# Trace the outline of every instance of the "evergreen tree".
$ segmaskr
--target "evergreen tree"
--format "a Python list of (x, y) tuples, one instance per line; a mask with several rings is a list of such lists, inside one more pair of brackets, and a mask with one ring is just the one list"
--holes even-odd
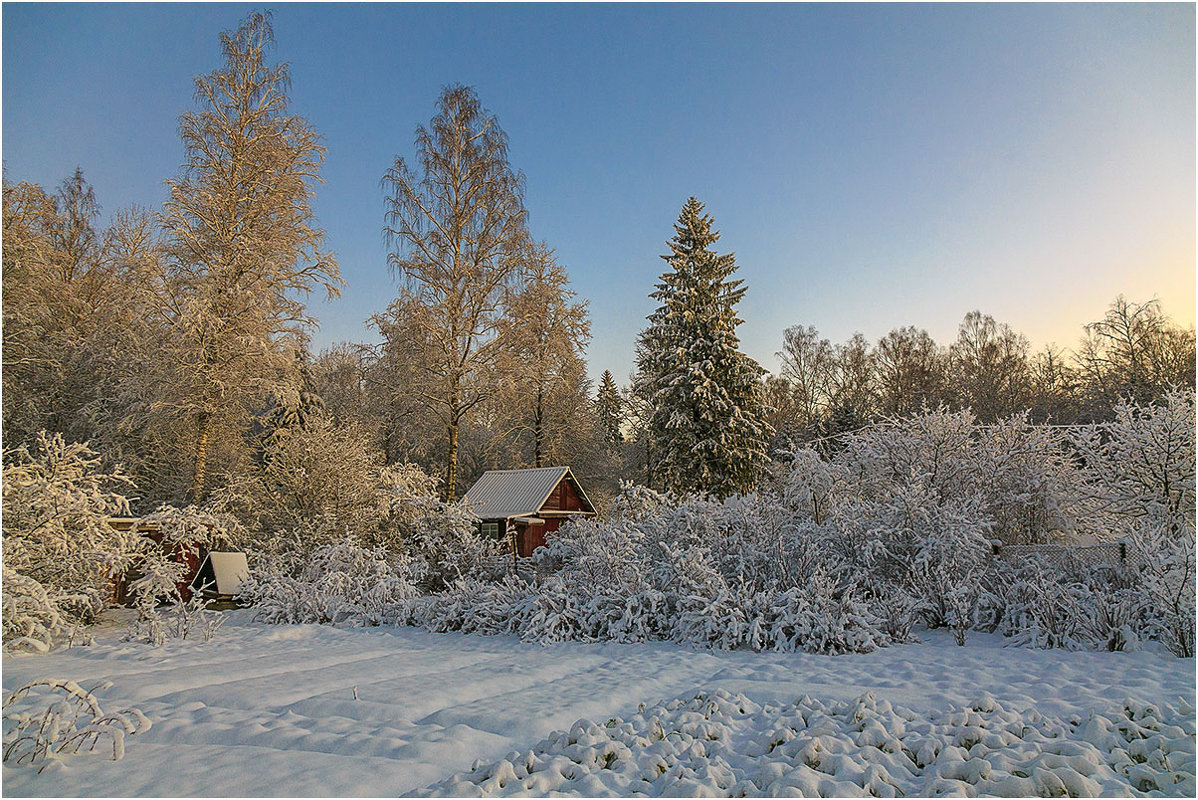
[(610, 370), (605, 370), (602, 375), (595, 402), (595, 407), (602, 431), (607, 442), (611, 444), (615, 444), (625, 441), (621, 430), (624, 403)]
[(661, 303), (637, 341), (637, 391), (650, 402), (652, 409), (648, 427), (656, 454), (655, 476), (665, 488), (680, 492), (705, 492), (720, 498), (750, 490), (767, 461), (766, 444), (773, 433), (765, 419), (759, 365), (738, 350), (736, 305), (744, 295), (743, 281), (730, 279), (736, 268), (733, 254), (718, 254), (709, 248), (720, 238), (702, 204), (692, 196), (683, 206), (670, 246), (671, 253), (662, 257), (672, 269), (664, 274), (652, 297)]

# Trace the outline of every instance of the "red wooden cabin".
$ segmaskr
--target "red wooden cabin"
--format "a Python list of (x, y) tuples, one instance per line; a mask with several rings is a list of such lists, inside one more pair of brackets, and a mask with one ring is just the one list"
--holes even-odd
[[(189, 599), (192, 592), (190, 585), (198, 570), (206, 550), (197, 544), (187, 545), (178, 543), (169, 549), (168, 555), (173, 560), (186, 565), (186, 574), (177, 586), (183, 600)], [(157, 525), (153, 523), (142, 522), (139, 518), (121, 517), (108, 519), (108, 524), (120, 531), (135, 530), (158, 544), (167, 550), (167, 546), (162, 544), (163, 536)], [(138, 575), (134, 572), (113, 577), (113, 601), (122, 605), (128, 605), (132, 600), (128, 590), (129, 583)]]
[(510, 470), (493, 470), (485, 472), (467, 492), (463, 500), (480, 519), (482, 534), (511, 541), (518, 555), (527, 557), (567, 520), (576, 517), (592, 517), (596, 514), (593, 506), (568, 466)]

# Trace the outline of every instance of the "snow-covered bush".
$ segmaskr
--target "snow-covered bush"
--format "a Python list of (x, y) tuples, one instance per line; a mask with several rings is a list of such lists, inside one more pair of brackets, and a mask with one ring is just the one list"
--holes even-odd
[(433, 632), (458, 631), (491, 635), (519, 632), (521, 622), (535, 590), (528, 582), (519, 576), (508, 575), (497, 581), (487, 581), (474, 578), (465, 578), (453, 582), (443, 592), (418, 598), (411, 603), (410, 619), (412, 624), (421, 626)]
[[(1184, 493), (1174, 503), (1109, 503), (1102, 519), (1128, 536), (1144, 568), (1130, 571), (1083, 568), (1078, 563), (1016, 562), (994, 556), (1000, 540), (1028, 543), (1093, 530), (1080, 511), (1121, 485), (1114, 460), (1098, 469), (1076, 467), (1072, 441), (1021, 416), (979, 427), (970, 413), (940, 409), (849, 434), (829, 461), (803, 449), (774, 471), (775, 492), (726, 499), (676, 497), (625, 484), (607, 519), (571, 521), (535, 552), (524, 578), (494, 568), (501, 543), (480, 538), (468, 509), (435, 499), (429, 476), (403, 468), (393, 478), (389, 513), (407, 558), (405, 579), (426, 596), (400, 603), (375, 618), (406, 619), (434, 630), (516, 633), (529, 642), (671, 640), (706, 647), (853, 652), (913, 640), (916, 621), (950, 629), (962, 645), (970, 630), (1002, 631), (1014, 643), (1043, 647), (1127, 649), (1152, 636), (1179, 653), (1193, 652), (1193, 524), (1183, 525), (1171, 509), (1187, 508)], [(311, 565), (303, 560), (264, 572), (281, 576), (270, 587), (267, 617), (319, 620), (337, 615), (313, 610), (315, 577), (299, 578)], [(1100, 463), (1107, 438), (1146, 443), (1145, 434), (1123, 431), (1090, 443)], [(1124, 423), (1160, 427), (1163, 411), (1142, 408)], [(370, 579), (387, 580), (387, 569)]]
[(584, 627), (582, 602), (579, 597), (561, 577), (551, 576), (537, 587), (537, 591), (531, 595), (519, 623), (519, 633), (522, 640), (545, 644), (582, 639)]
[(834, 491), (838, 479), (837, 470), (813, 449), (801, 449), (793, 453), (782, 482), (781, 500), (783, 505), (801, 518), (810, 520), (820, 525), (828, 519), (835, 498)]
[(711, 647), (715, 649), (732, 649), (743, 641), (748, 625), (744, 613), (723, 577), (712, 565), (706, 548), (693, 544), (677, 549), (664, 542), (659, 544), (663, 557), (654, 577), (654, 582), (674, 595), (673, 612), (673, 636), (677, 641)]
[(989, 535), (991, 524), (978, 495), (944, 497), (933, 489), (933, 477), (919, 472), (896, 482), (887, 495), (879, 492), (873, 499), (846, 500), (834, 522), (843, 532), (842, 543), (853, 574), (862, 575), (871, 593), (880, 600), (892, 600), (898, 605), (880, 616), (890, 619), (893, 631), (904, 639), (910, 632), (911, 614), (919, 612), (932, 627), (951, 626), (959, 643), (963, 644), (967, 630), (973, 625), (979, 577), (991, 555)]
[(406, 624), (409, 618), (409, 603), (416, 595), (409, 564), (404, 558), (391, 555), (381, 548), (363, 548), (350, 539), (316, 548), (299, 576), (276, 572), (252, 571), (239, 596), (254, 607), (256, 620), (271, 623), (348, 623), (357, 625)]
[(208, 611), (201, 593), (192, 593), (184, 585), (189, 573), (188, 561), (198, 563), (202, 552), (212, 549), (229, 549), (244, 541), (246, 533), (237, 520), (223, 513), (211, 513), (192, 505), (181, 509), (164, 504), (142, 519), (142, 526), (157, 531), (155, 538), (146, 537), (142, 543), (142, 554), (135, 564), (128, 588), (138, 614), (125, 637), (132, 641), (144, 641), (158, 647), (168, 638), (187, 639), (194, 631), (209, 642), (224, 620), (219, 613)]
[(1137, 529), (1132, 538), (1134, 551), (1139, 555), (1141, 561), (1137, 565), (1146, 599), (1152, 632), (1162, 641), (1171, 652), (1180, 657), (1193, 657), (1195, 652), (1195, 528), (1192, 520), (1180, 524), (1176, 530), (1168, 523), (1153, 524)]
[(69, 617), (60, 609), (89, 602), (87, 596), (65, 594), (48, 587), (29, 577), (10, 571), (5, 563), (3, 570), (3, 635), (5, 648), (12, 650), (26, 648), (40, 652), (47, 652), (55, 640), (79, 623)]
[(920, 616), (922, 601), (905, 586), (894, 583), (876, 583), (865, 592), (867, 596), (866, 604), (878, 619), (877, 626), (891, 642), (898, 644), (915, 642), (919, 639), (912, 631)]
[(242, 520), (251, 534), (239, 545), (276, 559), (294, 556), (303, 562), (314, 549), (351, 537), (364, 547), (383, 547), (396, 554), (408, 546), (415, 524), (426, 515), (428, 505), (434, 501), (437, 481), (412, 464), (383, 465), (382, 454), (374, 448), (366, 431), (356, 424), (338, 425), (319, 409), (304, 417), (303, 423), (281, 427), (266, 437), (253, 471), (234, 477), (212, 494), (210, 510), (226, 513)]
[(142, 640), (159, 647), (168, 637), (168, 622), (158, 609), (160, 602), (181, 600), (178, 584), (186, 578), (187, 566), (171, 558), (159, 548), (153, 548), (139, 564), (140, 575), (128, 585), (138, 612), (138, 618), (127, 633), (130, 640)]
[(1083, 505), (1083, 477), (1070, 456), (1060, 429), (1030, 423), (1026, 412), (975, 429), (964, 490), (978, 497), (983, 512), (992, 522), (992, 536), (1007, 544), (1052, 542), (1064, 535), (1090, 531)]
[(1042, 648), (1085, 649), (1089, 644), (1086, 628), (1086, 614), (1084, 605), (1089, 596), (1084, 587), (1064, 574), (1061, 569), (1033, 556), (1018, 571), (1005, 592), (1005, 608), (1002, 623), (1004, 633), (1012, 645)]
[(130, 709), (114, 713), (104, 713), (94, 693), (100, 686), (90, 691), (84, 690), (74, 681), (43, 679), (21, 686), (3, 701), (3, 761), (8, 764), (38, 766), (40, 772), (47, 764), (78, 753), (82, 750), (93, 751), (105, 738), (110, 743), (112, 760), (124, 758), (124, 736), (145, 732), (151, 727), (151, 722), (140, 710)]
[(644, 585), (647, 576), (643, 572), (639, 551), (645, 536), (636, 525), (620, 517), (610, 521), (580, 520), (570, 522), (549, 538), (545, 546), (534, 551), (533, 558), (539, 571), (551, 571), (568, 574), (572, 583), (578, 586), (581, 591), (602, 592), (634, 592)]
[(483, 536), (478, 525), (478, 517), (461, 502), (445, 502), (430, 494), (398, 494), (392, 501), (393, 514), (403, 514), (406, 520), (403, 535), (406, 551), (412, 559), (417, 585), (425, 592), (441, 591), (453, 581), (477, 575), (486, 570), (492, 559), (503, 554), (505, 543)]
[(626, 481), (621, 481), (619, 493), (612, 503), (609, 518), (634, 522), (656, 515), (677, 504), (677, 500), (671, 494), (658, 492), (648, 487)]
[(127, 568), (139, 546), (140, 537), (132, 531), (119, 531), (107, 523), (110, 517), (129, 514), (129, 503), (120, 491), (133, 484), (120, 471), (102, 472), (99, 456), (84, 444), (67, 443), (60, 434), (41, 434), (32, 453), (26, 446), (3, 454), (4, 640), (44, 649), (75, 624), (90, 622), (111, 596), (111, 578)]
[(1146, 594), (1135, 579), (1123, 569), (1102, 568), (1090, 571), (1085, 577), (1083, 584), (1090, 597), (1081, 605), (1085, 616), (1082, 627), (1087, 638), (1096, 649), (1111, 651), (1129, 651), (1138, 649), (1142, 640), (1150, 634), (1145, 616), (1148, 599)]
[(833, 654), (870, 652), (889, 643), (889, 639), (879, 626), (880, 621), (869, 609), (859, 594), (857, 585), (817, 569), (810, 577), (810, 584), (804, 589), (792, 588), (774, 595), (770, 604), (766, 638), (771, 649), (786, 652), (800, 650), (816, 653)]
[(985, 426), (978, 425), (969, 411), (950, 412), (944, 408), (875, 425), (846, 437), (846, 447), (837, 455), (831, 468), (845, 485), (842, 491), (850, 498), (865, 502), (886, 500), (913, 480), (921, 481), (927, 501), (938, 505), (954, 502), (976, 504), (981, 515), (990, 521), (993, 535), (1007, 543), (1035, 543), (1075, 529), (1080, 516), (1082, 476), (1071, 461), (1059, 434), (1052, 427), (1030, 424), (1025, 413)]
[(207, 508), (202, 509), (192, 505), (180, 508), (165, 504), (158, 507), (155, 511), (141, 519), (142, 527), (153, 528), (159, 532), (163, 547), (180, 555), (187, 552), (197, 556), (201, 550), (234, 550), (243, 546), (248, 534), (241, 522), (231, 515)]
[(1165, 524), (1176, 530), (1193, 523), (1195, 516), (1195, 396), (1192, 390), (1170, 393), (1160, 403), (1142, 406), (1131, 401), (1116, 405), (1114, 421), (1078, 429), (1071, 438), (1083, 468), (1091, 504), (1089, 511), (1113, 534), (1110, 538), (1122, 538), (1126, 529), (1145, 520)]
[(195, 592), (185, 599), (179, 585), (187, 578), (187, 565), (176, 560), (163, 547), (152, 547), (138, 565), (139, 575), (128, 585), (138, 616), (126, 633), (126, 641), (144, 641), (154, 646), (160, 646), (168, 639), (187, 639), (194, 633), (199, 634), (205, 642), (210, 641), (223, 623), (223, 616), (218, 612), (207, 610), (207, 603), (201, 592)]

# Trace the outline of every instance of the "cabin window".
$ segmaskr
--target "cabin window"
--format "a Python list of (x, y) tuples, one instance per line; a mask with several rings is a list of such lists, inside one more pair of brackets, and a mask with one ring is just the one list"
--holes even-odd
[(482, 522), (480, 528), (480, 532), (483, 537), (492, 538), (498, 538), (499, 534), (499, 524), (496, 522)]

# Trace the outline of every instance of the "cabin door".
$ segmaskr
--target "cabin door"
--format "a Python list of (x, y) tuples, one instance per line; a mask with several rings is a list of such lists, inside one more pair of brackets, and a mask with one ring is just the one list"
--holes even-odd
[(539, 525), (530, 525), (525, 528), (525, 547), (522, 555), (530, 556), (537, 547), (543, 546), (546, 542), (546, 527), (543, 523)]

